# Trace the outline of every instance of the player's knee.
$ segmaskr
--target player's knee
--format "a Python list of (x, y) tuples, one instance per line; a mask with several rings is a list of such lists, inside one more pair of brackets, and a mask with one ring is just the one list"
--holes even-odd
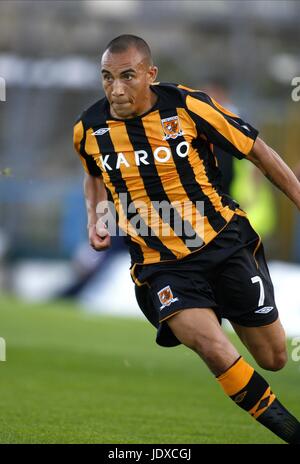
[(264, 369), (272, 371), (276, 371), (280, 370), (286, 365), (288, 358), (286, 350), (278, 352), (274, 353), (273, 353), (266, 359), (261, 360), (259, 363), (260, 367), (264, 368)]

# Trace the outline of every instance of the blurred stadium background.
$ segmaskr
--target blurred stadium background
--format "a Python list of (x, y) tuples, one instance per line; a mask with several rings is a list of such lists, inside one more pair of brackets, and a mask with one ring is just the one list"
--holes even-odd
[[(81, 110), (103, 95), (99, 79), (99, 59), (104, 46), (112, 37), (127, 32), (142, 36), (149, 42), (160, 71), (158, 80), (178, 82), (197, 88), (203, 88), (213, 81), (225, 82), (231, 100), (244, 117), (260, 129), (261, 136), (280, 153), (290, 166), (294, 167), (299, 159), (300, 134), (299, 103), (292, 101), (291, 79), (300, 73), (299, 39), (300, 4), (296, 1), (126, 1), (22, 1), (1, 1), (0, 32), (0, 74), (6, 81), (6, 102), (1, 102), (0, 148), (1, 152), (0, 170), (9, 169), (10, 176), (1, 176), (0, 191), (2, 259), (2, 287), (25, 297), (35, 298), (48, 297), (69, 284), (78, 274), (78, 266), (85, 272), (89, 262), (99, 258), (87, 255), (84, 245), (86, 239), (85, 214), (82, 192), (82, 168), (72, 149), (72, 124)], [(273, 189), (276, 223), (267, 237), (267, 250), (269, 259), (300, 263), (299, 229), (295, 209), (285, 197)], [(94, 294), (88, 291), (89, 301), (101, 306)], [(119, 266), (127, 265), (126, 257)], [(107, 259), (105, 266), (112, 260)]]
[[(118, 314), (139, 315), (128, 271), (129, 258), (118, 242), (112, 253), (100, 258), (88, 250), (86, 243), (86, 221), (82, 189), (82, 168), (72, 148), (72, 125), (79, 113), (103, 95), (99, 78), (99, 59), (106, 43), (123, 32), (142, 36), (151, 46), (156, 63), (159, 67), (159, 80), (177, 82), (196, 88), (204, 88), (217, 81), (225, 84), (230, 100), (244, 118), (260, 129), (260, 134), (293, 169), (299, 162), (300, 130), (300, 103), (291, 99), (293, 77), (300, 76), (300, 1), (188, 1), (115, 0), (109, 1), (0, 1), (0, 77), (6, 81), (6, 101), (0, 101), (1, 124), (0, 132), (0, 289), (5, 297), (0, 298), (0, 305), (5, 308), (0, 336), (5, 336), (3, 327), (11, 327), (11, 334), (16, 333), (6, 307), (15, 305), (13, 297), (31, 302), (60, 300), (64, 296), (76, 295), (77, 302), (88, 310)], [(300, 236), (299, 213), (283, 195), (271, 187), (275, 223), (266, 238), (267, 252), (277, 293), (278, 306), (284, 311), (283, 320), (291, 335), (300, 335)], [(76, 285), (79, 278), (83, 284), (90, 274), (94, 275), (87, 285)]]

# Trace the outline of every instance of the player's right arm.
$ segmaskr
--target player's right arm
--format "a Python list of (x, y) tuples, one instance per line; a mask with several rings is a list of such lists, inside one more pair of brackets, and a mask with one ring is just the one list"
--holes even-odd
[(106, 228), (104, 223), (101, 222), (101, 217), (97, 213), (97, 205), (101, 202), (107, 202), (107, 193), (104, 184), (100, 168), (98, 167), (94, 158), (86, 153), (85, 148), (85, 129), (81, 117), (76, 123), (74, 127), (74, 138), (73, 136), (74, 147), (79, 156), (85, 172), (84, 183), (84, 192), (87, 214), (87, 224), (89, 241), (91, 246), (97, 251), (102, 251), (107, 249), (111, 245), (110, 236)]
[(107, 202), (107, 195), (103, 180), (101, 177), (96, 177), (85, 172), (84, 183), (84, 191), (87, 214), (87, 223), (89, 242), (92, 247), (97, 251), (103, 251), (110, 247), (111, 243), (110, 236), (105, 226), (105, 224), (101, 222), (101, 218), (97, 213), (97, 205), (101, 202)]

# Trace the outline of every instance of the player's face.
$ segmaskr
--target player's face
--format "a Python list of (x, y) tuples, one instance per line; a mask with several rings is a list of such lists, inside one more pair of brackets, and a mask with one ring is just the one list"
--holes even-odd
[(103, 87), (107, 98), (110, 104), (112, 116), (121, 119), (128, 119), (142, 114), (151, 108), (156, 100), (156, 95), (150, 90), (150, 84), (155, 80), (157, 73), (157, 68), (154, 66), (150, 66), (146, 59), (135, 48), (131, 48), (126, 51), (121, 53), (111, 53), (107, 51), (103, 55), (101, 63), (101, 70)]

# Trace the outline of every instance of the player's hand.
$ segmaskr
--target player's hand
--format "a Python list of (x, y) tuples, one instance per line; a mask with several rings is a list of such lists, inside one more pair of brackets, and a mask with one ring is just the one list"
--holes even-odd
[(111, 238), (107, 229), (105, 225), (98, 221), (97, 225), (93, 225), (89, 226), (88, 231), (89, 229), (89, 242), (92, 248), (97, 251), (103, 251), (109, 248), (111, 244)]

